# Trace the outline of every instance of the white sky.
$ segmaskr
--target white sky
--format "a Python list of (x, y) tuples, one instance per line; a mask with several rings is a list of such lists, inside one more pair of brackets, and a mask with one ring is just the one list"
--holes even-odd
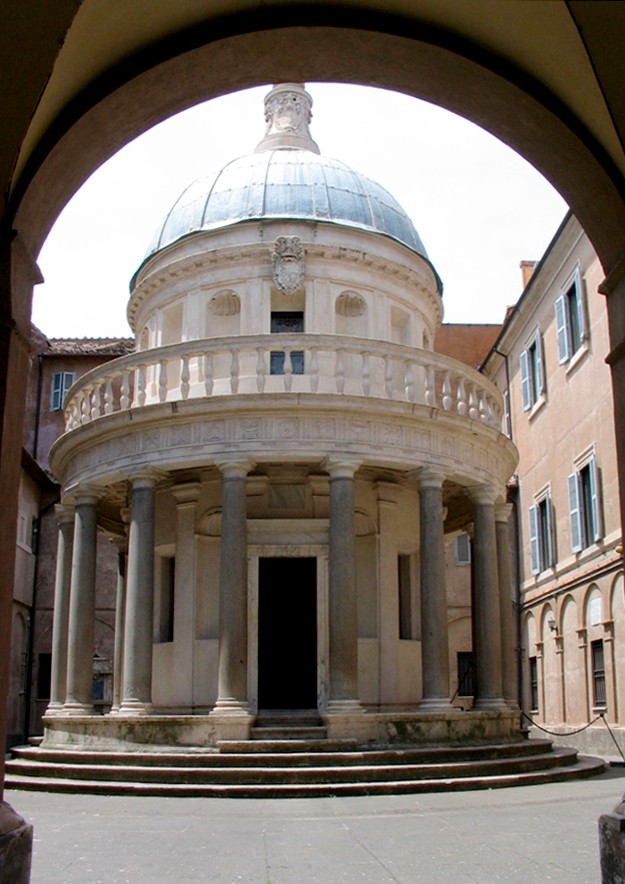
[[(536, 170), (504, 144), (471, 123), (440, 108), (400, 94), (370, 88), (330, 84), (308, 84), (314, 102), (311, 132), (323, 154), (341, 160), (389, 189), (411, 217), (444, 284), (445, 322), (502, 322), (506, 307), (514, 303), (521, 293), (520, 260), (541, 258), (566, 211), (566, 203)], [(93, 174), (62, 212), (38, 257), (45, 283), (35, 288), (33, 322), (49, 337), (91, 337), (131, 335), (125, 314), (129, 279), (142, 261), (153, 232), (188, 183), (238, 156), (252, 152), (264, 134), (263, 99), (269, 86), (248, 90), (199, 105), (160, 124), (126, 146)]]

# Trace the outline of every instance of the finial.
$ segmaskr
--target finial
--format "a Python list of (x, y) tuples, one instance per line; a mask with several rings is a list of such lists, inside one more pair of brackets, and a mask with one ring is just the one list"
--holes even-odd
[(265, 99), (265, 113), (266, 127), (265, 136), (256, 148), (256, 153), (276, 149), (303, 149), (319, 154), (320, 150), (310, 135), (309, 126), (312, 116), (312, 98), (306, 91), (303, 84), (293, 83), (275, 84)]

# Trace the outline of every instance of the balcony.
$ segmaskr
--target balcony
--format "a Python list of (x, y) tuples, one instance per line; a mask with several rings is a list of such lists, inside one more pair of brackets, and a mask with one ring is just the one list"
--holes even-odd
[(331, 395), (400, 402), (437, 409), (500, 429), (502, 413), (502, 397), (497, 388), (477, 371), (446, 356), (408, 346), (353, 337), (294, 333), (214, 338), (184, 342), (147, 350), (114, 360), (82, 376), (70, 390), (65, 403), (66, 430), (70, 431), (104, 416), (141, 409), (158, 404), (196, 399), (241, 396), (278, 397), (282, 394)]

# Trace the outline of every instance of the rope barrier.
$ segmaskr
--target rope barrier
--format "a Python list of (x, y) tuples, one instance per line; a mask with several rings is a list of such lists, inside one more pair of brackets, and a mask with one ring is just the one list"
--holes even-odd
[(573, 736), (582, 732), (590, 727), (600, 719), (603, 720), (614, 743), (619, 754), (623, 760), (623, 764), (625, 764), (625, 755), (620, 747), (606, 718), (604, 712), (599, 713), (592, 721), (577, 729), (564, 733), (551, 731), (537, 724), (522, 710), (521, 715), (530, 722), (532, 726), (545, 733), (556, 737)]
[(522, 711), (522, 716), (528, 720), (532, 726), (550, 735), (558, 737), (567, 736), (572, 736), (582, 732), (588, 728), (601, 718), (604, 718), (604, 713), (601, 713), (595, 717), (592, 721), (577, 729), (566, 733), (551, 731), (539, 725), (532, 720), (529, 715)]

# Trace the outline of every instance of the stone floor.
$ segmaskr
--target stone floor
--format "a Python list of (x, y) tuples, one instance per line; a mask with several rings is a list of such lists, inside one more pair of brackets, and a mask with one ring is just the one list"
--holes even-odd
[(469, 884), (501, 881), (533, 884), (600, 881), (596, 822), (600, 814), (611, 810), (625, 790), (625, 768), (611, 768), (605, 775), (584, 781), (483, 791), (381, 797), (287, 800), (134, 798), (18, 792), (6, 792), (6, 800), (35, 825), (32, 884), (67, 884), (71, 882), (150, 882), (252, 882), (258, 884), (332, 884), (336, 882)]

